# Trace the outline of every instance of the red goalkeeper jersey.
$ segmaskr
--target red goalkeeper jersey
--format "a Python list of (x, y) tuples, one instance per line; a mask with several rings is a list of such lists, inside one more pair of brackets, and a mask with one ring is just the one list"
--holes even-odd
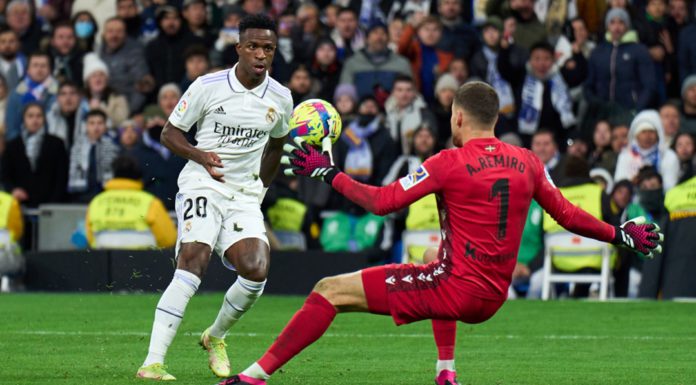
[(383, 215), (403, 208), (424, 196), (434, 192), (437, 196), (442, 236), (438, 258), (446, 268), (438, 273), (456, 277), (467, 287), (473, 289), (470, 294), (485, 298), (495, 299), (506, 298), (530, 202), (533, 198), (563, 227), (580, 235), (608, 242), (614, 238), (614, 228), (590, 215), (567, 201), (553, 184), (541, 161), (530, 150), (506, 144), (494, 138), (472, 139), (461, 148), (442, 151), (424, 162), (418, 170), (385, 187), (368, 186), (355, 181), (345, 174), (339, 173), (332, 182), (333, 188), (374, 214)]

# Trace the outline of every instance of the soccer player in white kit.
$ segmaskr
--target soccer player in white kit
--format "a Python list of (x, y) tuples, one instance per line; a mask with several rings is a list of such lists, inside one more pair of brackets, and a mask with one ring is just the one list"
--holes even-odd
[[(197, 290), (214, 249), (221, 257), (224, 265), (237, 271), (238, 278), (226, 293), (219, 313), (213, 324), (203, 332), (200, 343), (208, 351), (210, 368), (219, 377), (230, 376), (230, 366), (225, 347), (224, 335), (256, 301), (263, 291), (270, 262), (270, 254), (260, 204), (267, 188), (277, 173), (293, 104), (290, 91), (268, 75), (277, 44), (276, 26), (272, 20), (262, 14), (244, 17), (239, 26), (240, 40), (236, 47), (240, 59), (233, 68), (200, 77), (189, 87), (172, 113), (162, 132), (162, 143), (176, 154), (189, 160), (178, 178), (179, 192), (176, 198), (176, 210), (178, 219), (177, 268), (172, 281), (162, 295), (156, 308), (148, 354), (136, 377), (158, 380), (176, 380), (165, 370), (164, 359), (168, 348), (174, 338), (188, 302)], [(196, 123), (198, 128), (195, 147), (188, 143), (184, 135)]]

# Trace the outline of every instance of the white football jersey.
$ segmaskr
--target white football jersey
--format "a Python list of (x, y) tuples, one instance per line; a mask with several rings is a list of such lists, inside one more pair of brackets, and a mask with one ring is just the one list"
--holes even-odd
[(218, 170), (224, 174), (224, 183), (214, 180), (200, 163), (189, 161), (179, 175), (178, 184), (180, 190), (204, 187), (214, 189), (230, 199), (244, 201), (257, 201), (262, 189), (262, 182), (259, 177), (262, 155), (270, 136), (274, 138), (284, 137), (289, 131), (288, 125), (293, 106), (291, 92), (267, 74), (263, 82), (253, 90), (246, 89), (238, 80), (235, 73), (236, 65), (231, 69), (225, 70), (202, 76), (196, 79), (183, 95), (169, 118), (172, 125), (187, 132), (197, 122), (196, 147), (204, 152), (215, 152), (221, 158), (224, 168)]

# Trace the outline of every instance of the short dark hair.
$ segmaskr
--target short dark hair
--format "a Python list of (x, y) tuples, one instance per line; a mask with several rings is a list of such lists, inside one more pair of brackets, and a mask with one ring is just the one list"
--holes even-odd
[(27, 65), (30, 65), (29, 64), (33, 58), (38, 57), (43, 57), (47, 59), (50, 68), (52, 69), (52, 61), (51, 57), (49, 53), (44, 51), (35, 51), (31, 53), (30, 53), (27, 58)]
[(538, 136), (543, 135), (549, 135), (554, 143), (555, 143), (555, 136), (554, 132), (547, 128), (541, 128), (532, 134), (532, 139)]
[(590, 168), (588, 162), (584, 159), (580, 157), (574, 156), (568, 156), (565, 166), (564, 173), (565, 178), (590, 178)]
[(277, 26), (275, 22), (269, 17), (263, 14), (257, 14), (255, 15), (248, 15), (244, 16), (240, 22), (239, 27), (239, 32), (240, 36), (248, 29), (259, 29), (272, 30), (277, 36)]
[(639, 187), (643, 181), (655, 178), (657, 178), (661, 186), (663, 182), (662, 177), (655, 168), (654, 166), (650, 165), (646, 165), (641, 167), (638, 172), (636, 176), (636, 183)]
[(115, 158), (112, 162), (112, 167), (113, 173), (115, 178), (124, 178), (138, 180), (142, 179), (142, 173), (140, 169), (139, 165), (136, 159), (130, 156), (126, 155), (122, 155)]
[(209, 61), (208, 53), (208, 49), (201, 45), (196, 44), (189, 46), (185, 49), (184, 48), (183, 55), (185, 61), (186, 61), (192, 57), (198, 56), (202, 56), (206, 58), (205, 59)]
[(53, 27), (53, 29), (51, 33), (51, 37), (54, 37), (56, 32), (59, 28), (68, 28), (73, 31), (73, 35), (75, 31), (74, 26), (71, 22), (67, 20), (63, 20), (56, 23)]
[(490, 126), (494, 124), (498, 118), (499, 106), (499, 101), (498, 96), (494, 88), (484, 82), (478, 81), (473, 81), (464, 84), (456, 91), (453, 104), (462, 109), (477, 122), (483, 125)]
[(536, 50), (542, 50), (546, 51), (552, 56), (554, 56), (554, 48), (552, 45), (545, 41), (540, 41), (535, 43), (531, 46), (529, 51), (530, 55)]
[(82, 91), (79, 85), (75, 82), (71, 80), (63, 80), (65, 81), (61, 82), (58, 88), (58, 92), (60, 92), (60, 90), (64, 88), (69, 87), (76, 89), (79, 92), (77, 93), (82, 93)]
[(107, 116), (105, 112), (99, 109), (93, 109), (89, 111), (88, 111), (85, 116), (85, 121), (87, 121), (90, 117), (94, 116), (98, 116), (102, 118), (106, 123), (107, 119)]
[(393, 85), (396, 85), (396, 83), (403, 82), (411, 83), (411, 84), (415, 85), (415, 83), (414, 79), (410, 76), (402, 74), (396, 75), (393, 81)]
[(337, 12), (336, 14), (336, 18), (337, 17), (343, 13), (347, 13), (346, 12), (353, 14), (357, 19), (358, 15), (357, 12), (353, 9), (349, 7), (340, 7)]

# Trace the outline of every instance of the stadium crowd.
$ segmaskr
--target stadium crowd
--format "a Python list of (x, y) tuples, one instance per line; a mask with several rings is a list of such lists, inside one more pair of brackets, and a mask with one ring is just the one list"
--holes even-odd
[[(642, 214), (667, 228), (665, 254), (650, 262), (621, 251), (614, 265), (616, 296), (628, 295), (630, 269), (658, 275), (666, 258), (694, 258), (696, 222), (678, 213), (696, 210), (682, 205), (696, 189), (696, 12), (688, 0), (317, 0), (0, 0), (0, 175), (2, 212), (17, 221), (19, 208), (34, 208), (47, 203), (88, 203), (106, 188), (143, 189), (158, 198), (167, 210), (174, 210), (178, 173), (186, 163), (159, 142), (163, 126), (184, 91), (198, 76), (230, 67), (237, 61), (238, 22), (244, 14), (266, 13), (277, 21), (278, 44), (271, 75), (290, 89), (295, 104), (314, 97), (333, 102), (343, 119), (343, 134), (333, 149), (337, 165), (354, 179), (374, 185), (388, 184), (415, 171), (425, 158), (451, 146), (450, 111), (455, 90), (466, 81), (483, 80), (496, 88), (501, 104), (496, 133), (501, 140), (530, 148), (546, 165), (554, 183), (561, 188), (600, 184), (596, 215), (615, 226)], [(319, 182), (279, 176), (263, 205), (272, 232), (272, 247), (320, 248), (329, 251), (382, 250), (386, 259), (401, 260), (401, 235), (406, 231), (438, 230), (436, 198), (427, 196), (405, 212), (386, 218), (371, 215)], [(545, 226), (539, 207), (531, 206), (515, 279), (524, 281), (539, 270)], [(142, 182), (112, 183), (116, 160), (139, 166), (126, 175), (139, 175)], [(646, 296), (656, 297), (660, 285), (641, 288)], [(16, 222), (10, 231), (17, 241), (23, 234)], [(168, 240), (160, 246), (171, 246), (173, 236), (157, 236)], [(166, 224), (157, 231), (175, 231)]]

